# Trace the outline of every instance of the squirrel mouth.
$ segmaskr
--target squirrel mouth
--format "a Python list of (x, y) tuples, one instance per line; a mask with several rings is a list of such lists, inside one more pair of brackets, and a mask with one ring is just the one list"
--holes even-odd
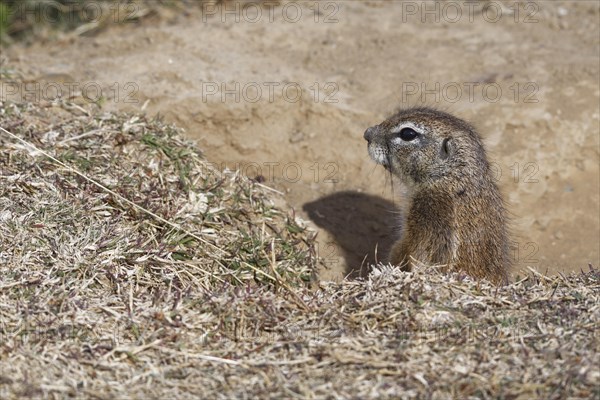
[(374, 144), (370, 143), (368, 147), (369, 154), (372, 160), (381, 165), (387, 170), (389, 171), (391, 167), (389, 156), (389, 151), (386, 149)]

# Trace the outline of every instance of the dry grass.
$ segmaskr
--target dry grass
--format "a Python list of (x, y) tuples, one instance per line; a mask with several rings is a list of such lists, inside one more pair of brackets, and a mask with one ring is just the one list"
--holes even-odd
[[(380, 265), (366, 281), (309, 284), (317, 262), (313, 235), (292, 213), (274, 205), (277, 194), (234, 173), (214, 171), (194, 147), (182, 140), (175, 128), (145, 117), (90, 113), (77, 106), (62, 104), (42, 109), (33, 105), (0, 104), (0, 125), (69, 166), (65, 167), (0, 131), (0, 397), (81, 398), (443, 398), (591, 398), (600, 396), (599, 346), (600, 272), (595, 269), (574, 276), (549, 278), (534, 274), (502, 289), (458, 275), (444, 275), (429, 267), (406, 273)], [(72, 171), (71, 167), (105, 186), (105, 190)], [(151, 212), (152, 216), (125, 198)]]
[(65, 35), (94, 35), (112, 25), (127, 23), (137, 23), (156, 17), (165, 17), (169, 18), (175, 15), (185, 14), (188, 8), (201, 8), (203, 0), (184, 1), (176, 0), (154, 0), (150, 1), (142, 0), (0, 0), (0, 44), (9, 45), (18, 42), (28, 43), (39, 40), (55, 39)]
[[(214, 7), (217, 3), (233, 2), (230, 0), (0, 0), (0, 45), (11, 45), (15, 43), (29, 44), (38, 41), (55, 40), (78, 36), (94, 36), (112, 26), (130, 23), (134, 24), (155, 23), (159, 20), (174, 21), (203, 12), (207, 6)], [(278, 4), (279, 0), (275, 1), (271, 0), (270, 5)], [(255, 4), (265, 0), (254, 0)], [(235, 9), (233, 5), (229, 5), (230, 9)]]

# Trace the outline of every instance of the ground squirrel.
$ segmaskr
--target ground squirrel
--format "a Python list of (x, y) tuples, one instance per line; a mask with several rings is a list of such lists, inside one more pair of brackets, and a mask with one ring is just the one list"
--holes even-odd
[(389, 258), (390, 263), (411, 270), (411, 258), (427, 264), (445, 265), (450, 268), (462, 271), (476, 278), (485, 278), (497, 284), (507, 283), (510, 265), (506, 210), (500, 193), (494, 181), (480, 136), (471, 125), (447, 113), (424, 107), (418, 107), (399, 111), (381, 124), (368, 128), (364, 134), (371, 158), (399, 178), (406, 192), (406, 210), (403, 214), (401, 238), (393, 245)]

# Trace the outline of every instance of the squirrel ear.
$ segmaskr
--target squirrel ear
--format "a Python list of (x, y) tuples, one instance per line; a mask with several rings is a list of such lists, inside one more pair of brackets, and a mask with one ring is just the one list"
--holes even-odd
[(450, 138), (445, 138), (442, 143), (441, 148), (441, 158), (443, 159), (447, 159), (451, 154), (451, 149), (449, 144)]

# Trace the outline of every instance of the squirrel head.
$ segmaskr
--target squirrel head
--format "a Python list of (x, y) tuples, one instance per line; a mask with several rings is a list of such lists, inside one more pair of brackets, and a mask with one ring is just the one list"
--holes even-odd
[(368, 150), (372, 159), (383, 166), (409, 187), (419, 187), (437, 184), (444, 181), (462, 185), (471, 181), (470, 177), (476, 181), (489, 175), (489, 166), (481, 139), (473, 127), (464, 121), (447, 113), (429, 108), (418, 107), (399, 111), (381, 123), (365, 130), (364, 137), (368, 143)]

